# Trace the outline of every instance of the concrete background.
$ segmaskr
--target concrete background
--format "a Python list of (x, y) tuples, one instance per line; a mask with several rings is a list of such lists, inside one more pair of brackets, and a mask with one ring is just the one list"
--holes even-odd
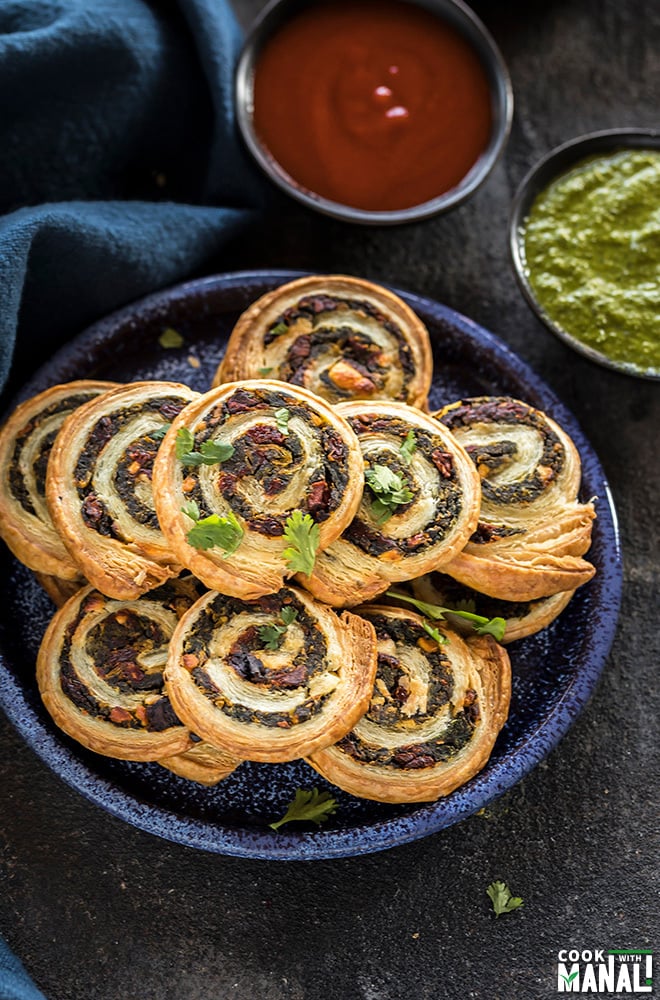
[[(623, 125), (660, 126), (660, 5), (642, 0), (576, 0), (541, 3), (484, 1), (473, 5), (496, 37), (511, 70), (517, 103), (513, 132), (506, 156), (474, 200), (450, 215), (416, 226), (387, 230), (362, 229), (316, 218), (286, 200), (278, 223), (260, 241), (241, 245), (217, 269), (270, 266), (347, 271), (429, 295), (469, 315), (499, 335), (534, 367), (574, 412), (603, 461), (619, 509), (625, 558), (625, 592), (617, 640), (597, 692), (571, 733), (541, 766), (484, 813), (433, 837), (371, 857), (309, 864), (252, 862), (206, 855), (153, 838), (108, 816), (65, 786), (33, 755), (4, 719), (0, 720), (0, 927), (50, 1000), (466, 1000), (542, 1000), (556, 996), (556, 954), (559, 948), (653, 948), (658, 942), (658, 705), (660, 544), (658, 530), (660, 385), (619, 376), (580, 359), (552, 337), (531, 315), (514, 282), (506, 247), (506, 220), (513, 191), (529, 166), (553, 145), (587, 130)], [(495, 920), (484, 890), (498, 877), (524, 898), (525, 908)], [(244, 25), (262, 7), (260, 0), (236, 0)]]

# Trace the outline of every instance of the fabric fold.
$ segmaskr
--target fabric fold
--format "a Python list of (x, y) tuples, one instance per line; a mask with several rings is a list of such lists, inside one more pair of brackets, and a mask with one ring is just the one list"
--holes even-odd
[(45, 1000), (43, 993), (37, 989), (21, 963), (11, 951), (4, 940), (0, 936), (0, 1000)]
[(241, 36), (230, 6), (222, 0), (179, 0), (166, 3), (124, 0), (14, 0), (0, 7), (0, 84), (5, 98), (0, 115), (0, 361), (0, 389), (5, 385), (11, 365), (24, 372), (90, 323), (137, 298), (208, 270), (215, 258), (256, 219), (264, 201), (261, 181), (238, 140), (233, 105), (233, 74)]

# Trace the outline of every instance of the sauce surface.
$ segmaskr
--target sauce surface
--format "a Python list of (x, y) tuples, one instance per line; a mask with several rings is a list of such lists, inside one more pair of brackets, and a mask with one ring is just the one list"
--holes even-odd
[(536, 199), (522, 228), (525, 273), (536, 298), (554, 324), (592, 349), (640, 374), (660, 374), (660, 150), (626, 150), (587, 159), (549, 185)]
[(422, 204), (455, 187), (477, 161), (489, 142), (492, 123), (491, 99), (487, 75), (474, 49), (453, 27), (426, 10), (397, 0), (332, 1), (304, 10), (275, 33), (257, 58), (254, 83), (254, 126), (261, 143), (299, 186), (336, 202), (369, 211), (399, 210)]

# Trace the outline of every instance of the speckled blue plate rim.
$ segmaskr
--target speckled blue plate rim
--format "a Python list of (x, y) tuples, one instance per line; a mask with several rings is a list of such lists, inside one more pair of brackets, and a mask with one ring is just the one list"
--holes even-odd
[[(433, 834), (473, 814), (513, 787), (557, 745), (577, 719), (593, 691), (603, 669), (615, 635), (622, 590), (622, 564), (616, 512), (607, 480), (599, 461), (571, 413), (533, 370), (492, 333), (446, 306), (395, 288), (410, 306), (458, 329), (496, 368), (521, 379), (536, 397), (537, 405), (548, 410), (572, 437), (582, 458), (584, 478), (598, 487), (598, 528), (608, 555), (599, 568), (601, 627), (597, 630), (588, 658), (536, 731), (509, 755), (488, 765), (486, 769), (446, 798), (420, 806), (411, 814), (341, 830), (319, 830), (313, 833), (263, 831), (219, 826), (206, 820), (186, 818), (122, 791), (76, 758), (54, 731), (50, 731), (32, 714), (22, 688), (0, 653), (0, 706), (34, 752), (71, 787), (113, 815), (146, 832), (191, 848), (242, 858), (266, 860), (316, 860), (348, 857), (382, 851)], [(70, 359), (78, 352), (82, 360), (91, 341), (103, 340), (114, 326), (133, 314), (167, 308), (168, 304), (205, 289), (244, 287), (246, 283), (282, 283), (309, 272), (275, 271), (242, 271), (195, 280), (152, 294), (99, 321), (64, 347)], [(51, 366), (58, 361), (59, 351), (29, 380), (32, 387), (52, 384)]]

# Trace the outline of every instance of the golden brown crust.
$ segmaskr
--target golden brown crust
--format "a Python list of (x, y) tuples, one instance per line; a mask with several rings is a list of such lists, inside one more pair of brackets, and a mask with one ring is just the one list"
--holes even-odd
[(570, 551), (575, 538), (579, 547), (587, 549), (590, 545), (592, 522), (596, 515), (592, 504), (580, 505), (576, 504), (557, 518), (554, 524), (527, 533), (523, 544), (502, 540), (482, 555), (481, 548), (470, 544), (442, 569), (465, 585), (493, 597), (511, 601), (538, 600), (565, 590), (571, 592), (588, 582), (595, 575), (595, 567), (586, 560)]
[(311, 577), (299, 577), (300, 581), (317, 598), (335, 606), (353, 606), (372, 599), (386, 590), (390, 584), (414, 578), (449, 561), (461, 551), (478, 523), (480, 499), (479, 477), (469, 456), (442, 424), (420, 411), (400, 403), (355, 401), (338, 405), (335, 410), (349, 421), (357, 435), (363, 455), (367, 485), (381, 471), (396, 476), (411, 498), (391, 508), (391, 513), (382, 506), (376, 486), (365, 485), (357, 516), (341, 537), (318, 556)]
[(64, 423), (55, 441), (49, 463), (46, 484), (46, 496), (52, 519), (70, 554), (87, 580), (107, 595), (120, 599), (135, 598), (178, 574), (181, 570), (157, 524), (152, 487), (151, 466), (160, 444), (158, 434), (184, 406), (199, 395), (186, 386), (168, 382), (138, 382), (110, 391), (79, 408)]
[(265, 375), (301, 385), (333, 403), (354, 399), (395, 399), (421, 408), (425, 408), (432, 377), (432, 357), (428, 332), (419, 318), (400, 298), (385, 288), (367, 281), (342, 275), (323, 275), (300, 278), (262, 296), (243, 313), (231, 334), (224, 358), (214, 379), (214, 385)]
[(595, 568), (583, 557), (590, 547), (593, 521), (596, 515), (593, 503), (580, 503), (577, 498), (581, 474), (580, 458), (571, 438), (550, 417), (523, 402), (507, 397), (479, 397), (454, 403), (436, 413), (471, 454), (481, 476), (482, 502), (479, 527), (462, 551), (442, 570), (467, 586), (488, 595), (510, 601), (538, 600), (561, 591), (572, 591), (592, 578)]
[[(376, 667), (375, 635), (369, 623), (346, 612), (341, 618), (297, 588), (287, 587), (280, 592), (250, 603), (212, 592), (202, 597), (181, 621), (172, 640), (166, 673), (166, 689), (178, 715), (202, 738), (238, 758), (269, 762), (290, 761), (336, 741), (349, 730), (367, 707)], [(281, 628), (280, 638), (268, 645), (266, 629)], [(289, 610), (291, 622), (284, 628), (283, 610)]]
[(443, 625), (439, 629), (450, 642), (440, 647), (424, 630), (420, 616), (402, 609), (374, 605), (359, 610), (376, 626), (379, 654), (378, 672), (369, 709), (350, 734), (333, 746), (314, 753), (306, 759), (324, 778), (353, 795), (389, 803), (433, 801), (464, 784), (484, 767), (507, 717), (511, 691), (511, 675), (508, 654), (490, 635), (466, 641)]
[(57, 608), (61, 607), (79, 590), (87, 583), (81, 576), (74, 580), (63, 580), (59, 578), (36, 572), (35, 573), (35, 578), (48, 595)]
[[(296, 509), (318, 524), (319, 552), (331, 544), (351, 521), (359, 505), (363, 466), (358, 440), (346, 421), (322, 400), (306, 390), (268, 379), (222, 385), (201, 397), (178, 416), (164, 440), (154, 467), (155, 497), (159, 521), (174, 556), (210, 588), (249, 600), (278, 590), (292, 573), (285, 551), (291, 544), (283, 534), (288, 520)], [(235, 518), (237, 545), (230, 553), (217, 546), (206, 549), (196, 548), (187, 540), (195, 522), (181, 509), (193, 500), (201, 517)], [(197, 450), (207, 444), (230, 446), (234, 451), (226, 460), (210, 466), (188, 467), (176, 456), (177, 436), (185, 430), (193, 435)]]
[(53, 438), (67, 416), (83, 403), (115, 387), (116, 383), (91, 380), (80, 380), (54, 386), (19, 405), (0, 431), (0, 534), (16, 557), (33, 570), (67, 580), (75, 580), (79, 575), (79, 568), (69, 553), (52, 522), (45, 499), (43, 477)]
[[(441, 572), (432, 572), (410, 582), (410, 588), (414, 597), (427, 603), (470, 611), (488, 618), (502, 618), (507, 622), (502, 642), (506, 644), (536, 633), (547, 627), (566, 607), (575, 591), (563, 591), (534, 601), (512, 602), (490, 598), (460, 583), (448, 575)], [(463, 629), (460, 619), (451, 617), (451, 625), (462, 633), (472, 633), (472, 627), (468, 622)]]
[(106, 597), (92, 587), (86, 587), (73, 596), (54, 616), (44, 636), (37, 660), (37, 681), (44, 704), (58, 726), (74, 739), (95, 752), (120, 759), (139, 760), (157, 760), (185, 752), (193, 745), (188, 729), (177, 719), (163, 690), (163, 674), (169, 641), (179, 617), (197, 598), (200, 586), (191, 578), (171, 582), (137, 601), (120, 601)]
[(210, 787), (214, 786), (227, 777), (240, 765), (241, 761), (229, 754), (205, 742), (201, 741), (196, 743), (183, 753), (159, 760), (160, 765), (178, 776)]

